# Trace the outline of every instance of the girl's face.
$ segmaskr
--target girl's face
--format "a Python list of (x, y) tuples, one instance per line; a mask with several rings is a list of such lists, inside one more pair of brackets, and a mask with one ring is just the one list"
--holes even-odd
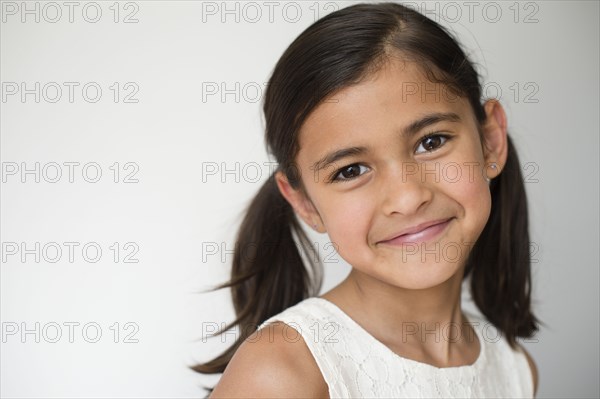
[[(414, 63), (393, 59), (375, 75), (359, 84), (339, 91), (313, 111), (300, 130), (300, 148), (296, 161), (309, 199), (292, 189), (281, 174), (277, 179), (280, 190), (308, 225), (317, 224), (318, 231), (327, 232), (339, 255), (359, 272), (397, 287), (419, 289), (441, 284), (459, 271), (464, 266), (468, 253), (488, 221), (491, 208), (491, 194), (485, 177), (494, 178), (503, 167), (506, 157), (506, 128), (503, 110), (498, 103), (486, 103), (486, 112), (492, 116), (483, 128), (487, 146), (482, 146), (473, 112), (467, 100), (457, 97), (442, 85), (428, 82)], [(405, 244), (384, 242), (410, 228), (427, 222), (448, 220), (447, 224), (428, 229), (429, 237), (412, 236)], [(344, 149), (352, 149), (343, 157), (329, 158)], [(496, 169), (488, 167), (491, 162), (498, 164)], [(321, 161), (328, 158), (332, 162), (327, 165)]]

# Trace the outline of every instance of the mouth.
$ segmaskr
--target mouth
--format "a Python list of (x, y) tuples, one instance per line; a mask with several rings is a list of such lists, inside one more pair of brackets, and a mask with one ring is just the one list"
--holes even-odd
[(400, 235), (389, 240), (381, 241), (377, 244), (383, 244), (399, 246), (404, 245), (409, 243), (412, 244), (420, 243), (429, 241), (438, 237), (445, 231), (450, 223), (454, 218), (450, 218), (444, 222), (429, 226), (417, 232), (405, 234)]

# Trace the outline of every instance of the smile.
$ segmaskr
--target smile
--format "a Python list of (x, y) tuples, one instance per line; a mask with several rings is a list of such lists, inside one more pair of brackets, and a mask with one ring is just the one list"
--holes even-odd
[(390, 240), (382, 241), (378, 244), (399, 245), (404, 245), (408, 243), (414, 244), (428, 241), (438, 237), (440, 235), (447, 229), (447, 227), (454, 218), (452, 218), (444, 222), (430, 226), (420, 231), (412, 233), (406, 234), (401, 235)]

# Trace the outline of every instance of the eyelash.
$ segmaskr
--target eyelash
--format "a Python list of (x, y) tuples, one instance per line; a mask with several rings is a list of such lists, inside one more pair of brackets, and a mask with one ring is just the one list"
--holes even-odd
[[(358, 165), (359, 166), (365, 166), (359, 163), (353, 163), (355, 164), (350, 164), (346, 166), (339, 169), (331, 175), (329, 179), (329, 183), (334, 183), (347, 182), (353, 180), (361, 175), (353, 177), (341, 179), (337, 178), (342, 172), (350, 167)], [(426, 140), (433, 137), (440, 137), (445, 139), (441, 145), (437, 148), (431, 151), (424, 151), (427, 152), (433, 152), (442, 147), (453, 137), (446, 134), (442, 134), (438, 132), (431, 132), (426, 134), (420, 139), (419, 144), (420, 145)]]

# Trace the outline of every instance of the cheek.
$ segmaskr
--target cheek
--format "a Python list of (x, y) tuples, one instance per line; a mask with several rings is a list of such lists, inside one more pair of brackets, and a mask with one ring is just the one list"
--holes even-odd
[(488, 221), (491, 210), (491, 194), (489, 186), (485, 178), (484, 160), (480, 142), (473, 127), (472, 139), (463, 141), (460, 146), (461, 150), (456, 153), (451, 164), (447, 165), (443, 174), (444, 189), (461, 210), (461, 214), (456, 215), (462, 219), (461, 228), (462, 239), (472, 243), (476, 241)]
[(491, 210), (491, 194), (487, 183), (482, 176), (480, 168), (475, 168), (471, 174), (465, 173), (458, 181), (446, 183), (446, 192), (450, 193), (454, 201), (458, 204), (462, 211), (462, 215), (458, 215), (462, 219), (462, 240), (472, 242), (476, 241), (488, 221)]
[(369, 228), (371, 210), (366, 208), (364, 200), (352, 199), (352, 195), (345, 195), (332, 199), (326, 200), (327, 205), (323, 210), (324, 221), (331, 242), (334, 243), (341, 256), (366, 245)]

